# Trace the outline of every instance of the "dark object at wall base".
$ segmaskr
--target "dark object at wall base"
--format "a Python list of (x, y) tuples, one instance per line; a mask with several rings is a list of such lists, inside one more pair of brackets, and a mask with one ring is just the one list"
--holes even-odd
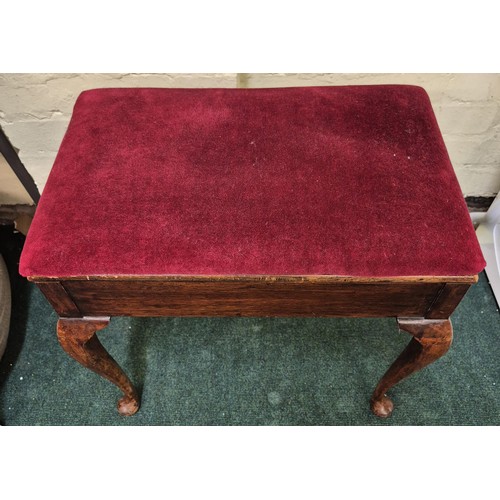
[(494, 196), (490, 197), (478, 197), (470, 196), (465, 198), (466, 203), (470, 212), (486, 212), (489, 208), (495, 198)]

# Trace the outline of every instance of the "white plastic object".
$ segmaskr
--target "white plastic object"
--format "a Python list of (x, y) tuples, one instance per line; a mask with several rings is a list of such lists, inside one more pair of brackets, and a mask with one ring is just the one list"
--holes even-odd
[(500, 302), (500, 193), (499, 193), (488, 210), (484, 218), (476, 229), (476, 233), (486, 262), (486, 266), (485, 271), (498, 305)]

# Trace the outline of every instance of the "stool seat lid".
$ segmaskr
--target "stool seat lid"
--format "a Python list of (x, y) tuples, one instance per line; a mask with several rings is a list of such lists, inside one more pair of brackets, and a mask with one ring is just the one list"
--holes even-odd
[(20, 264), (21, 275), (35, 277), (150, 275), (323, 275), (367, 277), (420, 276), (466, 276), (480, 273), (485, 264), (466, 206), (426, 92), (420, 87), (401, 85), (318, 87), (267, 89), (98, 89), (83, 92), (79, 97), (25, 243)]

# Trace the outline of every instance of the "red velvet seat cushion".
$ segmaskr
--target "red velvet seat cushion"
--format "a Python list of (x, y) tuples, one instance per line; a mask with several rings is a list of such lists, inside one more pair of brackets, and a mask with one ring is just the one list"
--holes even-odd
[(474, 275), (482, 270), (485, 264), (427, 94), (419, 87), (393, 85), (272, 89), (101, 89), (81, 93), (25, 243), (19, 270), (24, 276), (148, 275), (336, 275), (369, 277)]

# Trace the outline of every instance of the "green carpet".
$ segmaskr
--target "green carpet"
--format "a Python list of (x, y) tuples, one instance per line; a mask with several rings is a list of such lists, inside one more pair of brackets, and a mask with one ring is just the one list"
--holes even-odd
[(4, 253), (13, 277), (13, 309), (8, 346), (0, 365), (0, 422), (4, 425), (494, 425), (500, 424), (500, 318), (496, 302), (483, 273), (477, 285), (473, 286), (452, 317), (455, 334), (454, 342), (448, 354), (432, 365), (403, 381), (389, 392), (396, 406), (393, 416), (385, 421), (373, 416), (369, 409), (369, 398), (378, 380), (410, 339), (410, 335), (398, 331), (393, 319), (172, 318), (113, 318), (109, 327), (100, 333), (100, 340), (124, 369), (142, 393), (142, 407), (133, 417), (120, 417), (115, 404), (121, 393), (112, 384), (79, 365), (61, 350), (55, 335), (56, 314), (37, 288), (15, 274), (16, 257), (23, 240), (18, 234)]

